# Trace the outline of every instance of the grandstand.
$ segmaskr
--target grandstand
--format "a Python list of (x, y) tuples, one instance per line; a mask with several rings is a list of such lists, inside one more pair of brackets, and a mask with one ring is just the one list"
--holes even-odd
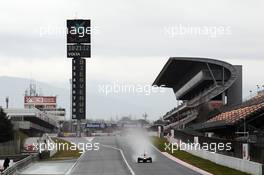
[[(153, 84), (173, 89), (175, 95), (177, 100), (181, 101), (180, 105), (167, 112), (163, 117), (163, 135), (171, 134), (173, 128), (174, 137), (185, 142), (194, 142), (194, 138), (197, 137), (200, 144), (207, 143), (231, 143), (232, 147), (231, 151), (217, 151), (217, 153), (261, 163), (263, 164), (264, 160), (264, 90), (258, 91), (256, 95), (252, 96), (245, 101), (242, 101), (242, 66), (231, 65), (225, 62), (212, 59), (200, 58), (173, 57), (169, 59), (156, 79)], [(248, 155), (244, 154), (248, 150)], [(247, 149), (244, 145), (248, 145)]]
[(218, 60), (205, 58), (181, 57), (171, 57), (165, 65), (153, 84), (154, 85), (161, 86), (173, 89), (177, 100), (181, 101), (181, 104), (165, 114), (162, 118), (171, 124), (165, 126), (165, 130), (173, 128), (178, 129), (182, 129), (194, 124), (207, 121), (212, 114), (212, 111), (217, 111), (224, 106), (229, 107), (242, 103), (242, 66), (231, 65), (231, 64)]
[(251, 136), (251, 142), (259, 142), (262, 140), (256, 138), (264, 134), (263, 127), (264, 121), (264, 92), (259, 92), (257, 95), (246, 101), (229, 109), (225, 109), (218, 114), (210, 118), (208, 121), (194, 125), (191, 128), (200, 132), (212, 132), (215, 136), (225, 138), (230, 138), (235, 139), (240, 138), (241, 140), (240, 134), (246, 135), (245, 139), (249, 139)]
[(16, 108), (7, 108), (9, 109), (4, 109), (4, 111), (9, 119), (10, 119), (13, 125), (15, 130), (20, 130), (30, 136), (36, 136), (40, 134), (41, 133), (50, 133), (55, 131), (59, 128), (58, 127), (57, 121), (52, 119), (49, 114), (46, 113), (35, 108), (26, 109)]

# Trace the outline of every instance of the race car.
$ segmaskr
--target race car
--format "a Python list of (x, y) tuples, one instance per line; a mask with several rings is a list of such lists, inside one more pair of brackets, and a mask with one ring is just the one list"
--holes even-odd
[(137, 162), (140, 163), (152, 163), (152, 158), (147, 156), (145, 153), (144, 153), (142, 157), (138, 157), (138, 158)]

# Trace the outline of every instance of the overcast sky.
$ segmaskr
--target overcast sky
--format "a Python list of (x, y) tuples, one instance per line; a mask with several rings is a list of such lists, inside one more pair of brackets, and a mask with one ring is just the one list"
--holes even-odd
[[(92, 23), (92, 57), (87, 62), (87, 78), (99, 81), (123, 81), (135, 83), (151, 84), (154, 80), (170, 56), (181, 56), (208, 57), (227, 61), (233, 64), (242, 64), (244, 76), (244, 96), (248, 95), (249, 89), (256, 90), (256, 84), (264, 85), (264, 56), (264, 10), (264, 1), (260, 0), (245, 1), (237, 0), (186, 0), (182, 1), (172, 0), (113, 0), (109, 1), (95, 0), (9, 0), (0, 2), (0, 61), (0, 75), (4, 75), (36, 79), (40, 81), (62, 83), (68, 82), (71, 75), (71, 61), (66, 56), (66, 38), (63, 32), (66, 25), (66, 19), (78, 18), (91, 19)], [(200, 30), (200, 32), (178, 32), (183, 29), (194, 30)], [(218, 32), (214, 33), (216, 28)]]

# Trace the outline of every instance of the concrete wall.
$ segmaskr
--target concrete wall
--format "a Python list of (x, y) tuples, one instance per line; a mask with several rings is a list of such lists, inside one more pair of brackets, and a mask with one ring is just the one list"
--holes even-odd
[(11, 141), (0, 143), (0, 155), (12, 155), (17, 154), (19, 153), (19, 149), (20, 145), (18, 141), (13, 140)]
[(237, 79), (236, 80), (233, 84), (227, 91), (227, 104), (231, 106), (239, 104), (242, 102), (242, 66), (240, 65), (236, 65), (235, 68), (237, 69), (238, 75)]
[[(233, 157), (220, 154), (216, 153), (212, 153), (208, 151), (202, 150), (196, 150), (192, 149), (194, 150), (184, 150), (187, 152), (196, 156), (209, 160), (218, 164), (221, 165), (238, 170), (254, 175), (263, 175), (264, 173), (264, 172), (262, 172), (263, 165), (259, 163), (254, 162)], [(175, 139), (170, 139), (170, 141), (175, 143), (179, 143), (179, 140)]]

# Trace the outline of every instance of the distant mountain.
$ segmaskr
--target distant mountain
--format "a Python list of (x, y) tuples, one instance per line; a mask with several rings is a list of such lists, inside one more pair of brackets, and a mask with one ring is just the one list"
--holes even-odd
[[(108, 82), (87, 81), (87, 118), (98, 119), (107, 119), (119, 117), (126, 116), (130, 115), (135, 118), (141, 118), (142, 114), (146, 112), (149, 116), (149, 119), (153, 120), (157, 118), (174, 107), (176, 103), (174, 95), (172, 91), (167, 90), (163, 93), (155, 93), (150, 95), (146, 95), (143, 93), (114, 93), (108, 94), (102, 93), (102, 88), (100, 91), (100, 86), (112, 84)], [(5, 106), (5, 99), (8, 95), (9, 99), (9, 107), (23, 107), (23, 97), (26, 89), (29, 89), (30, 79), (28, 79), (13, 77), (0, 76), (0, 106)], [(60, 85), (52, 83), (47, 83), (36, 81), (37, 89), (42, 95), (58, 95), (58, 106), (67, 108), (67, 118), (69, 118), (70, 100), (70, 90), (69, 83), (65, 82), (64, 84)]]

